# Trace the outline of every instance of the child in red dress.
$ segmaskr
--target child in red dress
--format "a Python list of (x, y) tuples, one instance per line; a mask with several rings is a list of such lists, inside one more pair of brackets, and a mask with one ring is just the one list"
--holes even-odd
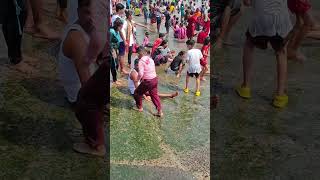
[(200, 76), (200, 80), (205, 81), (205, 80), (204, 76), (206, 72), (207, 72), (209, 68), (208, 69), (208, 64), (207, 59), (209, 54), (210, 44), (210, 37), (206, 37), (208, 38), (205, 38), (203, 46), (201, 50), (203, 57), (200, 62), (200, 63), (202, 67), (202, 71)]

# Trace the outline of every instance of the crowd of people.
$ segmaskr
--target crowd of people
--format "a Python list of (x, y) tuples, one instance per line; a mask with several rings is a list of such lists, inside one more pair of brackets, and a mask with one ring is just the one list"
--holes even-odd
[[(308, 0), (214, 0), (210, 1), (204, 0), (174, 0), (170, 2), (166, 0), (151, 1), (139, 0), (124, 1), (113, 0), (110, 6), (103, 0), (58, 0), (56, 14), (58, 19), (65, 23), (64, 32), (62, 36), (51, 30), (45, 22), (43, 8), (43, 0), (2, 0), (0, 8), (0, 21), (8, 49), (8, 57), (13, 66), (19, 66), (23, 61), (23, 54), (21, 50), (22, 37), (24, 32), (38, 38), (61, 41), (58, 56), (58, 75), (65, 91), (67, 99), (72, 106), (78, 119), (82, 125), (85, 141), (74, 145), (74, 149), (78, 152), (104, 156), (105, 152), (104, 119), (104, 109), (108, 100), (110, 89), (108, 85), (110, 69), (114, 86), (123, 85), (118, 78), (128, 77), (128, 95), (132, 95), (136, 103), (135, 110), (143, 112), (142, 99), (152, 101), (158, 111), (154, 115), (161, 117), (164, 115), (160, 98), (175, 98), (180, 92), (164, 93), (158, 93), (158, 66), (164, 66), (167, 73), (176, 74), (171, 78), (179, 78), (185, 74), (184, 93), (189, 93), (189, 80), (194, 77), (196, 81), (195, 96), (201, 96), (200, 84), (206, 82), (205, 76), (209, 71), (209, 49), (212, 44), (218, 49), (231, 43), (229, 37), (232, 27), (236, 24), (244, 10), (244, 6), (252, 6), (251, 22), (246, 33), (246, 40), (243, 51), (243, 83), (235, 89), (239, 96), (246, 98), (251, 98), (250, 82), (252, 71), (253, 53), (255, 48), (267, 49), (269, 44), (274, 50), (277, 61), (277, 87), (273, 103), (274, 107), (284, 107), (288, 104), (287, 87), (287, 59), (303, 62), (306, 58), (299, 49), (302, 41), (307, 36), (319, 39), (319, 27), (315, 22), (310, 13), (311, 5)], [(178, 52), (171, 50), (169, 42), (171, 38), (184, 45), (185, 49)], [(145, 29), (143, 41), (140, 45), (137, 40), (137, 26)], [(134, 17), (143, 16), (144, 23), (135, 22)], [(297, 17), (294, 26), (289, 14), (293, 14)], [(157, 34), (158, 39), (152, 40), (149, 34)], [(213, 99), (216, 105), (219, 96), (215, 95)], [(196, 44), (201, 44), (201, 49), (196, 48)]]
[[(112, 57), (111, 68), (112, 79), (115, 86), (122, 85), (117, 75), (128, 76), (128, 87), (136, 102), (136, 110), (143, 112), (142, 99), (151, 100), (158, 111), (154, 115), (161, 117), (163, 116), (160, 97), (166, 97), (173, 98), (178, 96), (179, 92), (165, 93), (158, 93), (158, 83), (157, 66), (164, 66), (167, 73), (176, 74), (171, 78), (180, 78), (184, 68), (187, 66), (186, 78), (185, 83), (184, 92), (189, 94), (189, 88), (188, 86), (190, 77), (195, 77), (196, 81), (195, 95), (200, 97), (200, 82), (206, 80), (204, 77), (209, 70), (208, 60), (210, 45), (210, 21), (209, 16), (208, 1), (190, 1), (191, 6), (185, 6), (184, 1), (172, 1), (172, 2), (160, 0), (156, 1), (135, 0), (126, 2), (112, 1), (113, 13), (111, 17), (111, 27), (110, 31), (112, 47), (110, 53)], [(171, 50), (169, 42), (175, 39), (179, 43), (184, 44), (185, 50), (181, 50), (176, 54), (176, 50)], [(143, 27), (146, 31), (144, 35), (143, 41), (140, 45), (137, 40), (137, 26)], [(144, 24), (137, 23), (133, 19), (142, 15)], [(158, 38), (152, 41), (148, 35), (155, 34)], [(202, 44), (204, 48), (200, 49), (195, 48), (196, 43)], [(124, 57), (127, 53), (127, 67)], [(131, 70), (126, 70), (128, 66)], [(202, 29), (200, 33), (196, 32)], [(137, 58), (133, 61), (130, 59)]]

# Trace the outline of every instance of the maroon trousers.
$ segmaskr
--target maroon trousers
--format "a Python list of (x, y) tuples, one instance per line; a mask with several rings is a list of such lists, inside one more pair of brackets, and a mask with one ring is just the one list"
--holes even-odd
[(134, 96), (134, 100), (135, 98), (137, 108), (142, 108), (142, 105), (143, 95), (149, 92), (149, 94), (153, 103), (158, 111), (161, 111), (161, 103), (160, 99), (158, 95), (158, 79), (156, 76), (156, 78), (149, 80), (143, 80), (140, 84), (135, 91)]
[(105, 144), (104, 119), (104, 109), (109, 99), (110, 88), (108, 86), (110, 76), (107, 61), (104, 61), (103, 63), (95, 73), (86, 83), (81, 89), (78, 96), (78, 100), (76, 104), (75, 111), (77, 119), (79, 120), (82, 126), (84, 135), (88, 144), (93, 148), (97, 148), (97, 147)]

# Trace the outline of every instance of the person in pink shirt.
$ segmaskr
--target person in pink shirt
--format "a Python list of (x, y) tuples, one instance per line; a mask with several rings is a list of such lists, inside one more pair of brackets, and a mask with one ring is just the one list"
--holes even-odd
[(154, 45), (150, 44), (149, 36), (149, 32), (146, 32), (145, 35), (142, 46), (145, 47), (151, 47)]
[(157, 110), (157, 111), (156, 115), (155, 113), (154, 115), (162, 118), (163, 114), (161, 107), (161, 102), (158, 93), (158, 80), (156, 72), (155, 67), (154, 61), (148, 56), (146, 56), (146, 51), (144, 47), (140, 46), (138, 49), (138, 56), (139, 60), (138, 67), (139, 70), (138, 77), (141, 81), (140, 85), (137, 87), (134, 93), (134, 98), (136, 102), (137, 110), (140, 112), (144, 111), (143, 110), (142, 103), (143, 97), (146, 92), (149, 92), (151, 99)]

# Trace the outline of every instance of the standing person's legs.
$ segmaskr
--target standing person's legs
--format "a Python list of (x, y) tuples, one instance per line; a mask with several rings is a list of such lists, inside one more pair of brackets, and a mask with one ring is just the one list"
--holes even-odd
[(21, 48), (22, 42), (23, 28), (25, 23), (26, 17), (26, 11), (24, 2), (22, 0), (18, 1), (17, 0), (18, 5), (21, 9), (19, 16), (17, 18), (16, 12), (16, 8), (12, 1), (8, 1), (8, 5), (9, 13), (5, 19), (5, 21), (2, 26), (3, 33), (7, 44), (8, 50), (8, 56), (10, 60), (11, 63), (15, 64), (19, 64), (22, 60), (22, 55)]
[(156, 115), (160, 117), (164, 116), (163, 115), (161, 107), (161, 103), (158, 93), (158, 79), (156, 78), (150, 81), (151, 90), (150, 88), (149, 92), (150, 96), (152, 101), (156, 108), (158, 113)]
[(133, 46), (131, 46), (129, 47), (128, 58), (128, 65), (130, 69), (131, 67), (131, 59), (133, 51)]
[(200, 77), (200, 73), (197, 77), (196, 75), (196, 90), (195, 94), (196, 96), (200, 96), (200, 80), (201, 82)]
[(296, 23), (293, 32), (293, 34), (288, 46), (288, 58), (297, 60), (301, 62), (305, 60), (306, 59), (304, 55), (300, 52), (299, 53), (299, 48), (301, 44), (303, 39), (305, 38), (309, 31), (311, 31), (313, 24), (312, 18), (309, 13), (304, 13), (306, 14), (297, 14), (296, 17)]
[(116, 59), (112, 58), (111, 61), (111, 67), (110, 68), (113, 79), (113, 82), (116, 83), (117, 81), (117, 68)]
[(50, 30), (46, 25), (44, 21), (43, 2), (43, 0), (28, 0), (30, 4), (32, 11), (33, 20), (34, 24), (34, 36), (36, 37), (48, 39), (59, 39), (59, 34), (56, 33)]
[(243, 52), (243, 80), (242, 87), (250, 87), (250, 80), (252, 72), (253, 55), (254, 51), (254, 45), (251, 40), (247, 39), (245, 43), (244, 49)]
[(107, 60), (105, 61), (94, 74), (86, 83), (81, 89), (79, 93), (75, 111), (76, 115), (82, 126), (86, 141), (85, 143), (78, 143), (74, 144), (74, 150), (81, 153), (85, 153), (100, 156), (104, 156), (106, 152), (104, 130), (104, 116), (103, 111), (105, 106), (108, 101), (110, 88), (108, 87), (109, 79), (108, 71), (109, 69)]
[[(286, 106), (288, 102), (288, 97), (286, 93), (287, 79), (287, 49), (286, 45), (280, 48), (274, 47), (275, 45), (273, 45), (273, 47), (276, 51), (277, 67), (277, 85), (276, 94), (273, 101), (273, 105), (276, 107), (277, 107), (281, 108)], [(276, 42), (276, 46), (278, 44), (280, 43)]]
[(189, 80), (190, 76), (189, 78), (189, 73), (187, 72), (186, 78), (186, 82), (184, 92), (187, 93), (189, 92), (188, 88)]
[(124, 65), (125, 67), (124, 63), (125, 63), (124, 61), (125, 57), (124, 59), (125, 53), (125, 48), (126, 50), (125, 44), (124, 42), (120, 42), (119, 51), (118, 62), (119, 60), (120, 69), (121, 73), (126, 74), (128, 74), (127, 70), (126, 72)]
[(142, 81), (138, 87), (136, 89), (134, 94), (134, 98), (136, 102), (136, 106), (141, 113), (143, 110), (142, 103), (143, 95), (145, 94), (147, 94), (145, 93), (149, 91), (149, 86), (148, 82), (144, 81)]
[(247, 33), (247, 37), (243, 51), (243, 57), (242, 61), (243, 71), (243, 81), (240, 87), (237, 87), (236, 91), (240, 97), (241, 96), (243, 98), (249, 98), (251, 97), (250, 86), (250, 80), (252, 73), (252, 65), (253, 61), (254, 45), (252, 38), (249, 34), (250, 37), (249, 38)]
[(226, 7), (225, 7), (222, 18), (221, 25), (221, 29), (218, 37), (216, 43), (216, 47), (218, 48), (222, 48), (222, 46), (225, 36), (226, 35), (229, 24), (231, 13), (231, 8), (232, 7), (228, 6)]
[(57, 15), (56, 13), (58, 19), (59, 19), (65, 23), (69, 22), (68, 21), (67, 14), (67, 7), (68, 1), (66, 0), (57, 0), (57, 13), (56, 11)]
[(231, 31), (233, 26), (237, 23), (240, 18), (242, 14), (242, 8), (238, 13), (230, 17), (228, 25), (226, 28), (224, 36), (224, 41), (226, 42), (223, 42), (229, 45), (233, 43), (230, 42), (229, 35)]

